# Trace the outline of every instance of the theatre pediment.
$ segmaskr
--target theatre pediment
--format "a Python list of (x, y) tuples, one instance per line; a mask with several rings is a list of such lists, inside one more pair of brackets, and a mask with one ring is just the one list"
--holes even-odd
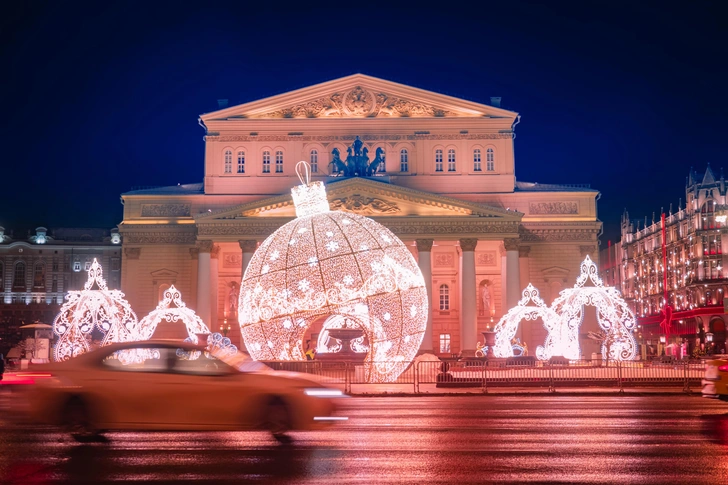
[[(404, 217), (408, 216), (441, 217), (471, 217), (486, 218), (493, 222), (508, 222), (519, 223), (524, 214), (476, 203), (393, 185), (362, 177), (353, 177), (334, 181), (326, 185), (327, 195), (331, 209), (355, 213), (370, 217)], [(292, 218), (296, 216), (291, 194), (278, 196), (248, 203), (215, 212), (201, 214), (195, 217), (197, 223), (210, 223), (215, 221), (245, 218)]]
[(240, 118), (255, 119), (307, 118), (403, 118), (476, 117), (505, 118), (515, 118), (516, 113), (491, 106), (472, 102), (360, 74), (349, 76), (264, 99), (201, 115), (203, 121)]

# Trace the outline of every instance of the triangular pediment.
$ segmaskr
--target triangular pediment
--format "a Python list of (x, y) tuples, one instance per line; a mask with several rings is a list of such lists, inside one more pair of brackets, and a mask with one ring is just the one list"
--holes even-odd
[(457, 117), (516, 118), (517, 113), (492, 106), (473, 102), (369, 76), (362, 74), (352, 75), (267, 98), (208, 113), (201, 116), (202, 121), (233, 119), (329, 118), (424, 118)]
[[(327, 195), (331, 209), (351, 212), (370, 217), (393, 216), (462, 217), (480, 217), (502, 222), (520, 222), (523, 214), (518, 212), (402, 187), (362, 177), (352, 177), (330, 182), (326, 185)], [(216, 220), (235, 219), (253, 217), (292, 218), (296, 216), (291, 194), (285, 194), (248, 203), (215, 212), (202, 213), (195, 217), (197, 222), (212, 222)]]

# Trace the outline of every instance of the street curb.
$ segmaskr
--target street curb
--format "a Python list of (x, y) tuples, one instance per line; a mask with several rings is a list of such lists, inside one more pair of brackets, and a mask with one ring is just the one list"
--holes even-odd
[(518, 396), (537, 397), (611, 397), (617, 396), (622, 397), (674, 396), (702, 397), (701, 393), (696, 392), (672, 391), (667, 391), (649, 392), (651, 391), (601, 392), (531, 392), (526, 391), (522, 392), (492, 392), (488, 393), (480, 392), (442, 393), (398, 393), (394, 392), (390, 393), (371, 393), (347, 394), (351, 397), (457, 397), (498, 397), (503, 396), (514, 397)]

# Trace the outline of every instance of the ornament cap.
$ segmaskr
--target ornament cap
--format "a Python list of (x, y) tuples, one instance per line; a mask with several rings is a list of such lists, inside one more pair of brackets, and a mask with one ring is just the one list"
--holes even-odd
[(307, 162), (303, 161), (297, 163), (296, 169), (302, 184), (291, 189), (297, 217), (303, 217), (331, 211), (329, 205), (324, 184), (320, 181), (314, 182), (310, 182), (310, 167)]

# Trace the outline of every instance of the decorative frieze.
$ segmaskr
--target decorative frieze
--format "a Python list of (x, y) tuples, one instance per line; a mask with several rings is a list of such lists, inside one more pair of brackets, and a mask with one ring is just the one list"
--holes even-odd
[(581, 245), (580, 248), (581, 257), (583, 258), (587, 255), (589, 255), (593, 257), (595, 256), (597, 251), (597, 247), (593, 245)]
[(140, 258), (141, 248), (131, 248), (127, 247), (125, 248), (124, 249), (124, 254), (125, 258), (132, 260), (137, 260)]
[(537, 215), (546, 214), (559, 215), (574, 214), (578, 214), (578, 206), (577, 202), (570, 201), (557, 201), (553, 202), (531, 202), (529, 205), (529, 213)]
[(124, 240), (126, 244), (194, 244), (196, 239), (194, 232), (124, 232)]
[(434, 256), (434, 267), (452, 267), (454, 264), (454, 257), (452, 253), (436, 253)]
[[(308, 142), (318, 142), (323, 144), (335, 142), (350, 142), (356, 139), (354, 135), (337, 136), (321, 135), (298, 135), (294, 136), (286, 135), (261, 135), (257, 136), (243, 135), (230, 135), (218, 136), (209, 134), (203, 138), (208, 142), (248, 142), (252, 141), (271, 142), (283, 142), (293, 140)], [(405, 134), (399, 135), (395, 134), (381, 135), (363, 135), (359, 137), (366, 142), (393, 142), (427, 140), (482, 140), (513, 139), (513, 133), (477, 133), (475, 134), (427, 134), (409, 135)]]
[(191, 204), (142, 204), (141, 209), (141, 217), (186, 217), (190, 216)]
[(521, 241), (534, 242), (568, 242), (591, 241), (595, 241), (598, 230), (579, 230), (559, 229), (547, 230), (522, 230), (520, 237)]
[(223, 252), (223, 268), (231, 268), (240, 269), (242, 264), (242, 254), (237, 252)]
[(496, 251), (485, 251), (476, 253), (476, 264), (480, 266), (496, 266), (497, 264), (496, 260), (497, 254), (496, 256)]
[(337, 210), (362, 214), (394, 214), (400, 212), (399, 208), (396, 204), (377, 198), (367, 197), (359, 195), (351, 195), (349, 196), (330, 200), (330, 206), (331, 210)]

